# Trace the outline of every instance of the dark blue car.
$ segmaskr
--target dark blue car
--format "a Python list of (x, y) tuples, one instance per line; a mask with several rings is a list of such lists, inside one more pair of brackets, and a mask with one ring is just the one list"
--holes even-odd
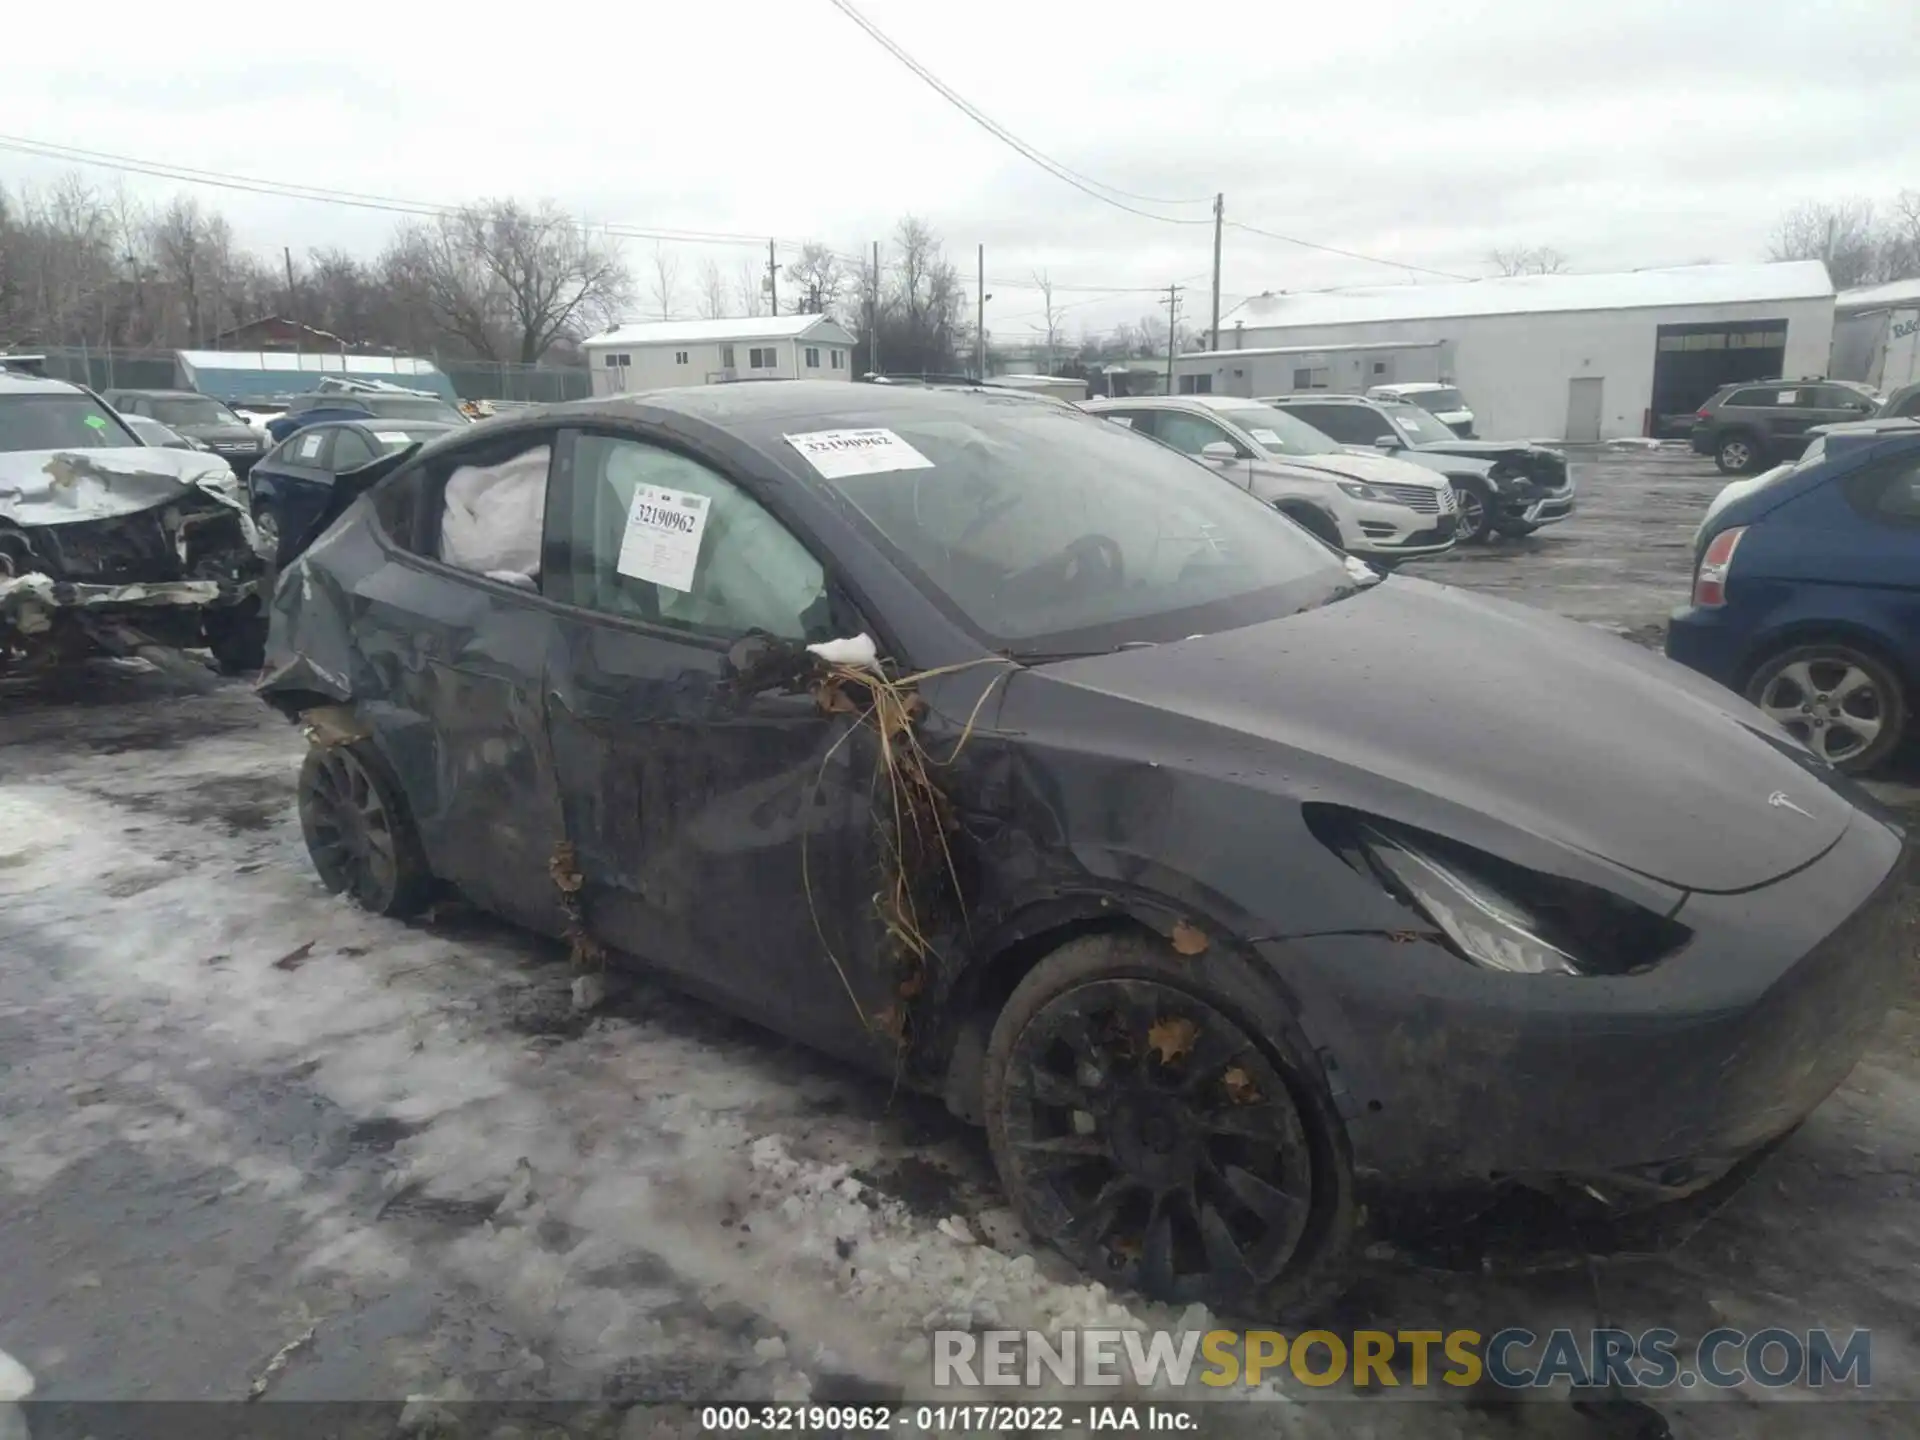
[(278, 444), (300, 429), (325, 420), (358, 419), (380, 419), (407, 422), (430, 421), (456, 425), (470, 423), (452, 403), (435, 395), (407, 392), (325, 391), (292, 397), (283, 413), (266, 422), (269, 439)]
[(1824, 759), (1843, 771), (1866, 771), (1887, 757), (1902, 740), (1920, 685), (1920, 421), (1897, 419), (1824, 427), (1799, 461), (1729, 487), (1712, 506), (1696, 537), (1693, 604), (1670, 618), (1666, 648), (1668, 656), (1742, 693)]
[(355, 418), (316, 421), (302, 426), (255, 463), (247, 479), (255, 521), (274, 544), (279, 562), (283, 564), (294, 554), (302, 537), (327, 508), (335, 475), (368, 464), (384, 455), (433, 439), (466, 425), (421, 419), (398, 420)]

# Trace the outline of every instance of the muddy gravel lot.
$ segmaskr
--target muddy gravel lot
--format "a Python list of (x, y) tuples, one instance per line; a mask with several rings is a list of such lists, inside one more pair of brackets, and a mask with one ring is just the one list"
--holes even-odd
[[(347, 1400), (437, 1397), (449, 1410), (409, 1412), (415, 1432), (469, 1400), (574, 1402), (531, 1421), (597, 1434), (698, 1433), (699, 1421), (641, 1401), (890, 1401), (927, 1397), (929, 1329), (1203, 1323), (1123, 1294), (1109, 1294), (1029, 1247), (999, 1199), (982, 1138), (932, 1107), (629, 974), (583, 1011), (563, 952), (453, 907), (411, 925), (371, 918), (322, 893), (305, 856), (291, 802), (303, 741), (237, 684), (195, 695), (140, 667), (108, 662), (0, 695), (0, 1349), (35, 1377), (34, 1400)], [(1411, 1225), (1374, 1245), (1331, 1328), (1669, 1327), (1690, 1340), (1716, 1327), (1872, 1330), (1871, 1389), (1672, 1391), (1570, 1404), (1564, 1385), (1532, 1401), (1270, 1385), (1266, 1404), (1211, 1406), (1207, 1431), (1255, 1435), (1891, 1435), (1920, 1433), (1920, 1009), (1901, 1006), (1853, 1077), (1732, 1197), (1632, 1231), (1582, 1232), (1521, 1205), (1438, 1230)], [(1582, 508), (1574, 520), (1523, 542), (1455, 553), (1417, 572), (1605, 625), (1646, 644), (1686, 593), (1691, 528), (1722, 478), (1683, 450), (1576, 453)], [(1897, 779), (1881, 789), (1897, 805), (1916, 793)]]

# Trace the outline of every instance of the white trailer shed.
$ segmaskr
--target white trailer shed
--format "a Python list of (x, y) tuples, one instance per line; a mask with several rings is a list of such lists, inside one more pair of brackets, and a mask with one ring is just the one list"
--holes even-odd
[(753, 379), (852, 379), (853, 336), (827, 315), (808, 315), (623, 324), (582, 342), (591, 366), (593, 394), (600, 395)]
[(1280, 350), (1386, 345), (1398, 350), (1439, 341), (1452, 372), (1432, 377), (1456, 383), (1473, 407), (1481, 436), (1583, 441), (1649, 434), (1663, 415), (1688, 414), (1722, 384), (1741, 380), (1824, 375), (1834, 330), (1834, 291), (1822, 262), (1808, 262), (1695, 266), (1611, 274), (1506, 277), (1458, 283), (1414, 284), (1256, 296), (1240, 307), (1242, 348)]
[(1831, 378), (1864, 382), (1888, 393), (1920, 380), (1920, 277), (1843, 291), (1836, 299), (1836, 317), (1831, 368)]

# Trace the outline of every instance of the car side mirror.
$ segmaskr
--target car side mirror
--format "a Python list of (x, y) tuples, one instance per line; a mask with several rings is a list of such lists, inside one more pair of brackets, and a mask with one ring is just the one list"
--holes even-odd
[(1211, 463), (1220, 464), (1231, 463), (1240, 458), (1239, 453), (1235, 446), (1225, 441), (1214, 441), (1204, 445), (1200, 453), (1202, 459)]
[(1402, 448), (1402, 443), (1396, 436), (1389, 434), (1376, 437), (1373, 443), (1376, 448), (1390, 451)]

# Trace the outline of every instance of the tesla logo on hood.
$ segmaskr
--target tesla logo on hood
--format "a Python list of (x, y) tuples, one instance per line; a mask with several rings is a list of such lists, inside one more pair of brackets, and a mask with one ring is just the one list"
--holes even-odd
[(1771, 807), (1789, 809), (1808, 818), (1813, 818), (1810, 812), (1796, 804), (1782, 791), (1775, 791), (1770, 794), (1767, 802)]

